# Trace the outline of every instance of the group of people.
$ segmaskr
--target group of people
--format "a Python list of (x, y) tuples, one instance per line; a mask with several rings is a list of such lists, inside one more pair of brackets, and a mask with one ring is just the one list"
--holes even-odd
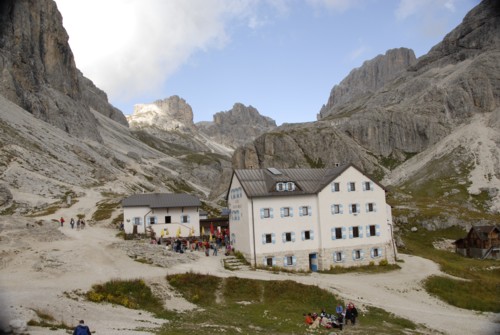
[(358, 312), (356, 308), (352, 302), (349, 302), (344, 309), (340, 303), (336, 308), (335, 313), (329, 314), (323, 308), (319, 315), (316, 313), (304, 313), (304, 319), (305, 323), (312, 329), (320, 328), (320, 326), (324, 327), (328, 329), (333, 328), (338, 328), (342, 330), (344, 325), (347, 325), (350, 320), (351, 325), (355, 325)]
[[(77, 230), (84, 229), (86, 224), (84, 220), (83, 219), (79, 219), (75, 222), (74, 218), (72, 218), (71, 217), (70, 222), (71, 229), (74, 229), (76, 224), (76, 228)], [(60, 226), (63, 227), (65, 221), (63, 217), (61, 217), (59, 221), (60, 221)]]
[[(178, 253), (183, 253), (190, 249), (191, 252), (196, 251), (204, 251), (206, 256), (210, 256), (211, 251), (213, 256), (217, 256), (219, 251), (223, 246), (223, 240), (221, 237), (217, 237), (213, 236), (211, 240), (205, 239), (189, 238), (185, 239), (175, 238), (167, 238), (161, 237), (157, 240), (155, 239), (151, 239), (151, 244), (166, 245), (166, 250), (171, 250)], [(225, 255), (227, 256), (231, 253), (232, 249), (230, 243), (225, 243)]]

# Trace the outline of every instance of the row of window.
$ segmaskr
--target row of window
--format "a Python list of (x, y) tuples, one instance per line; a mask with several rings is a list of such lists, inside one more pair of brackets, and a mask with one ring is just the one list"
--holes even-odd
[[(283, 267), (297, 266), (297, 257), (292, 255), (282, 257)], [(362, 249), (354, 249), (351, 253), (353, 261), (361, 261), (365, 259), (365, 251)], [(346, 260), (346, 252), (342, 251), (337, 251), (332, 254), (334, 263), (344, 263)], [(370, 258), (374, 259), (383, 257), (383, 249), (378, 247), (370, 248)], [(270, 267), (277, 266), (277, 257), (271, 256), (266, 256), (263, 260), (263, 264)]]
[[(374, 189), (374, 183), (371, 181), (365, 181), (360, 183), (363, 191), (373, 191)], [(334, 192), (340, 192), (341, 190), (341, 186), (339, 182), (335, 182), (331, 183), (331, 191)], [(346, 187), (346, 188), (348, 192), (352, 192), (356, 191), (356, 182), (347, 182)]]
[[(261, 219), (266, 218), (274, 218), (274, 212), (273, 208), (261, 208), (260, 211), (260, 217)], [(294, 211), (293, 207), (281, 207), (280, 210), (280, 217), (293, 217), (294, 213)], [(299, 209), (299, 216), (312, 216), (311, 206), (300, 206)]]
[[(260, 208), (260, 219), (270, 218), (274, 218), (274, 212), (273, 208)], [(280, 217), (293, 217), (294, 213), (293, 207), (280, 207)], [(331, 204), (331, 212), (333, 215), (340, 214), (344, 213), (344, 204)], [(312, 216), (311, 206), (299, 206), (299, 216)], [(350, 214), (357, 214), (361, 213), (361, 205), (357, 203), (347, 205)], [(376, 204), (372, 202), (368, 203), (365, 203), (365, 213), (377, 212), (377, 208)]]
[[(158, 217), (156, 216), (147, 216), (146, 219), (146, 223), (150, 225), (157, 224), (158, 222)], [(180, 215), (179, 220), (180, 223), (190, 223), (190, 217), (191, 216), (183, 214), (185, 215)], [(134, 225), (142, 225), (142, 217), (133, 217), (132, 221)], [(165, 216), (164, 224), (168, 224), (172, 223), (172, 216)]]
[[(331, 239), (334, 240), (347, 239), (347, 235), (350, 239), (359, 238), (363, 238), (363, 233), (364, 231), (367, 237), (371, 237), (380, 236), (380, 225), (366, 225), (365, 227), (361, 226), (355, 226), (347, 227), (335, 227), (331, 229)], [(262, 244), (276, 244), (276, 233), (268, 233), (266, 234), (262, 234)], [(292, 242), (296, 242), (296, 236), (295, 232), (284, 232), (280, 235), (283, 243)], [(310, 240), (314, 240), (314, 230), (302, 230), (301, 233), (301, 241)], [(346, 234), (348, 230), (349, 234)]]
[[(361, 205), (357, 203), (351, 203), (353, 204), (348, 204), (349, 214), (357, 214), (361, 213)], [(343, 204), (332, 204), (331, 207), (331, 212), (333, 215), (338, 214), (342, 214), (344, 213)], [(372, 202), (368, 203), (365, 203), (365, 212), (368, 213), (372, 212), (376, 212), (377, 210), (376, 204)]]

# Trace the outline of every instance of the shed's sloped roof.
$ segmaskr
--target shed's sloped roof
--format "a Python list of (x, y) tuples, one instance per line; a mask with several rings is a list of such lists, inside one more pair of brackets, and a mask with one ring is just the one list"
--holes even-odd
[(163, 208), (186, 207), (198, 207), (202, 205), (199, 199), (191, 195), (187, 194), (161, 193), (150, 193), (148, 194), (136, 194), (124, 199), (122, 202), (122, 207), (138, 207)]
[(472, 227), (470, 232), (475, 231), (478, 237), (483, 240), (487, 240), (489, 238), (489, 234), (494, 230), (500, 230), (499, 228), (493, 225), (489, 226), (476, 226)]
[[(281, 174), (276, 174), (266, 169), (241, 169), (234, 172), (248, 197), (275, 196), (287, 196), (305, 194), (315, 194), (322, 190), (327, 185), (349, 167), (353, 165), (346, 165), (334, 168), (322, 169), (277, 169)], [(275, 185), (280, 182), (293, 182), (296, 186), (295, 191), (287, 191), (281, 192), (275, 190)]]

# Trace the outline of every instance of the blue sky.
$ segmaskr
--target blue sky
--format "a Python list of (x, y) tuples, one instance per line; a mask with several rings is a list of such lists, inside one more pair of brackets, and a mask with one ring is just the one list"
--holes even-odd
[(175, 95), (182, 97), (192, 107), (195, 121), (211, 121), (214, 113), (230, 110), (236, 102), (255, 107), (260, 113), (276, 120), (277, 124), (314, 121), (322, 105), (326, 103), (331, 89), (353, 69), (370, 59), (392, 48), (405, 47), (413, 49), (418, 57), (426, 53), (448, 33), (461, 22), (466, 13), (478, 4), (480, 0), (105, 0), (55, 0), (63, 17), (63, 24), (68, 32), (77, 67), (99, 87), (106, 92), (111, 103), (126, 114), (131, 114), (136, 103), (148, 103)]

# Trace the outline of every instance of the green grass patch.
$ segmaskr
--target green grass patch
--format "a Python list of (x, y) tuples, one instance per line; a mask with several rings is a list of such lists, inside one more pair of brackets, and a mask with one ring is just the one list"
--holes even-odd
[(67, 325), (64, 321), (60, 322), (56, 320), (53, 316), (41, 310), (37, 309), (33, 309), (33, 310), (39, 319), (40, 320), (34, 320), (32, 319), (27, 322), (27, 325), (32, 326), (48, 328), (51, 330), (63, 329), (68, 330), (72, 330), (74, 327), (70, 325)]
[(384, 273), (399, 270), (402, 268), (397, 264), (388, 264), (387, 260), (383, 259), (376, 265), (373, 261), (368, 265), (348, 267), (340, 266), (333, 266), (328, 270), (318, 272), (322, 273), (331, 274), (354, 273)]
[(498, 261), (467, 258), (453, 252), (435, 249), (432, 243), (441, 239), (450, 239), (455, 240), (465, 236), (466, 232), (463, 228), (454, 226), (443, 230), (429, 231), (421, 228), (416, 233), (408, 230), (403, 230), (403, 238), (405, 246), (404, 252), (432, 260), (440, 265), (442, 271), (456, 277), (466, 279), (462, 281), (441, 277), (433, 277), (426, 280), (425, 287), (430, 293), (455, 306), (469, 309), (499, 313), (500, 309), (499, 291), (500, 285), (500, 270)]
[(102, 221), (107, 220), (111, 218), (114, 211), (119, 207), (121, 203), (116, 201), (117, 200), (106, 200), (99, 202), (97, 205), (97, 210), (93, 213), (92, 218), (92, 220), (97, 221)]

